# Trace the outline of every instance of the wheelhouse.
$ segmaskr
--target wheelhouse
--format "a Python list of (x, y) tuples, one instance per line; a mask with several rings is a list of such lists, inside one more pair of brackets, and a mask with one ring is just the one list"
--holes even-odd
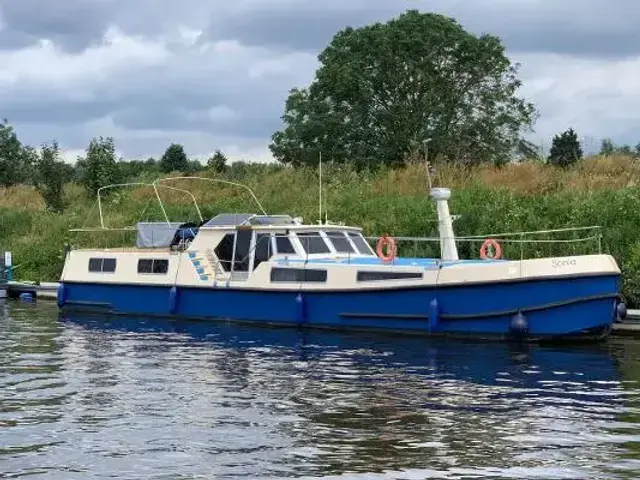
[(336, 258), (375, 257), (375, 252), (362, 235), (360, 228), (337, 225), (303, 225), (300, 219), (296, 219), (286, 215), (272, 216), (245, 214), (221, 214), (202, 224), (193, 242), (188, 245), (189, 250), (210, 251), (210, 258), (220, 266), (220, 273), (229, 273), (236, 277), (248, 274), (273, 257), (302, 259), (309, 258)]

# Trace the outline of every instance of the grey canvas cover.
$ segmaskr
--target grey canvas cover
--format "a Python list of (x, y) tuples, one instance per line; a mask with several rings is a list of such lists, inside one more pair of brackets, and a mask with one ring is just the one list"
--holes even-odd
[(137, 233), (136, 242), (136, 247), (141, 248), (156, 248), (169, 247), (173, 239), (176, 232), (183, 223), (177, 222), (173, 222), (168, 224), (165, 222), (140, 222), (136, 224)]

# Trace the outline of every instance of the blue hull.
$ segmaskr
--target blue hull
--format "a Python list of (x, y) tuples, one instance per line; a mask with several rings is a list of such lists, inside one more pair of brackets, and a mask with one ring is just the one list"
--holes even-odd
[(59, 294), (59, 306), (63, 309), (94, 310), (116, 314), (161, 316), (200, 319), (226, 319), (274, 325), (317, 327), (339, 329), (371, 329), (406, 333), (482, 337), (506, 337), (514, 335), (513, 320), (518, 311), (524, 315), (526, 337), (533, 339), (538, 338), (606, 334), (616, 317), (620, 276), (592, 276), (577, 278), (431, 288), (402, 288), (374, 291), (263, 291), (229, 288), (172, 288), (167, 286), (119, 285), (78, 283), (64, 283)]

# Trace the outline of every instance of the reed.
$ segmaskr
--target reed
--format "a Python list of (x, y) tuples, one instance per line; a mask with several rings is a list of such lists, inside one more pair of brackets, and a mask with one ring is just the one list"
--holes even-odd
[[(540, 163), (527, 162), (499, 167), (483, 166), (435, 165), (434, 185), (452, 187), (451, 211), (461, 216), (455, 223), (456, 235), (467, 236), (504, 232), (598, 225), (603, 227), (602, 249), (614, 256), (623, 268), (623, 292), (632, 306), (640, 305), (640, 168), (638, 160), (627, 157), (590, 157), (573, 168), (564, 170)], [(362, 172), (344, 165), (323, 165), (327, 217), (331, 221), (363, 226), (366, 235), (377, 236), (385, 232), (397, 236), (437, 236), (435, 207), (428, 196), (425, 165), (414, 163), (400, 169), (381, 169)], [(88, 199), (79, 185), (69, 184), (65, 189), (68, 206), (63, 215), (47, 213), (37, 191), (31, 187), (19, 186), (0, 191), (0, 246), (13, 251), (17, 277), (26, 280), (55, 280), (61, 272), (65, 243), (80, 246), (115, 246), (134, 242), (135, 234), (69, 234), (69, 228), (100, 225), (95, 198)], [(251, 186), (268, 213), (286, 213), (303, 217), (308, 222), (318, 221), (318, 176), (314, 168), (295, 168), (272, 165), (257, 165), (228, 176), (210, 177), (235, 181)], [(106, 226), (113, 227), (132, 225), (141, 220), (159, 220), (163, 218), (151, 188), (138, 188), (114, 191), (102, 202)], [(204, 214), (210, 216), (225, 211), (256, 212), (257, 206), (243, 189), (221, 184), (177, 181), (166, 185), (192, 190)], [(521, 248), (519, 244), (506, 244), (506, 256), (512, 258), (573, 253), (593, 253), (597, 251), (596, 240), (582, 244), (534, 244)], [(161, 194), (171, 220), (198, 220), (189, 196), (163, 188)], [(435, 247), (417, 249), (412, 245), (400, 243), (400, 255), (437, 254)], [(461, 256), (477, 259), (481, 241), (460, 243)], [(564, 239), (576, 238), (577, 233), (569, 233)]]

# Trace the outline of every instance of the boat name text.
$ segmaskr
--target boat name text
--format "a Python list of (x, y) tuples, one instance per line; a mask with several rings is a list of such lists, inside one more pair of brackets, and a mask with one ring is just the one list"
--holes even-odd
[(578, 265), (576, 259), (568, 259), (564, 260), (553, 260), (552, 263), (553, 268), (560, 268), (570, 266), (574, 266)]

